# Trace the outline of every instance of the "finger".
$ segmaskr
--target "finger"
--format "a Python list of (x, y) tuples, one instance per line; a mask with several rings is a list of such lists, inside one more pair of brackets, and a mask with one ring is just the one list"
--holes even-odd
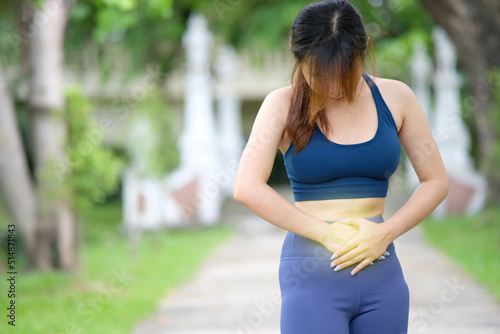
[(331, 265), (336, 266), (341, 265), (342, 267), (346, 267), (345, 263), (351, 261), (356, 258), (362, 253), (363, 253), (362, 250), (357, 247), (356, 247), (343, 255), (336, 258), (335, 259), (331, 264)]
[[(348, 219), (350, 218), (345, 219), (347, 218), (342, 218), (337, 221), (338, 224), (348, 225), (346, 226), (350, 226), (352, 227), (354, 225), (356, 224), (352, 224), (352, 222)], [(358, 228), (359, 230), (359, 227)]]
[(351, 276), (353, 276), (368, 265), (371, 264), (373, 264), (374, 263), (369, 260), (371, 259), (366, 259), (362, 261), (361, 260), (360, 264), (355, 267), (351, 272)]
[(351, 260), (337, 265), (333, 265), (333, 263), (329, 266), (332, 268), (334, 268), (334, 271), (338, 271), (348, 267), (352, 265), (360, 262), (365, 259), (364, 257), (360, 255)]
[[(342, 269), (348, 266), (347, 263), (349, 263), (354, 259), (359, 257), (363, 252), (362, 250), (357, 247), (356, 248), (350, 251), (342, 256), (338, 257), (334, 257), (335, 262), (334, 260), (331, 264), (332, 267), (336, 267), (340, 265)], [(385, 256), (382, 255), (374, 260), (385, 260)], [(365, 258), (367, 257), (362, 257)], [(372, 262), (374, 261), (369, 261)]]
[(332, 256), (335, 255), (334, 259), (335, 258), (338, 258), (352, 250), (359, 245), (359, 238), (357, 237), (355, 237), (345, 243), (340, 247), (336, 250)]
[(350, 217), (346, 217), (348, 218), (342, 218), (337, 221), (343, 224), (349, 225), (353, 225), (359, 227), (359, 222), (357, 220)]

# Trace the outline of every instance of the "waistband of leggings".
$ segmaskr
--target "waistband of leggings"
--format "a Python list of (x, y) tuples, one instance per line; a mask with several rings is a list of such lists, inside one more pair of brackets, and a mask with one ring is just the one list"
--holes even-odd
[[(380, 223), (384, 222), (384, 219), (382, 215), (378, 215), (380, 216), (376, 216), (365, 218), (363, 219), (369, 220), (375, 223)], [(339, 221), (324, 221), (330, 224), (332, 224)]]

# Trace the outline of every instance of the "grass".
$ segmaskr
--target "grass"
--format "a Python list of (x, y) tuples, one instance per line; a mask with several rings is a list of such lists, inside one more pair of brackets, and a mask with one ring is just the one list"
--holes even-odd
[[(36, 273), (18, 273), (16, 304), (17, 309), (16, 328), (9, 333), (41, 333), (45, 334), (94, 333), (118, 334), (131, 333), (137, 323), (153, 314), (165, 292), (183, 283), (192, 278), (200, 264), (213, 252), (216, 247), (230, 235), (232, 230), (226, 226), (218, 226), (189, 230), (173, 230), (143, 234), (135, 256), (130, 255), (126, 236), (120, 231), (121, 209), (117, 204), (94, 208), (84, 214), (84, 248), (80, 255), (83, 270), (75, 275), (61, 272)], [(0, 328), (6, 326), (4, 311)]]
[(487, 208), (482, 212), (469, 217), (463, 216), (448, 217), (441, 220), (432, 219), (428, 218), (421, 224), (424, 228), (424, 235), (430, 242), (440, 249), (455, 262), (466, 272), (485, 286), (494, 296), (500, 302), (500, 206), (492, 206)]

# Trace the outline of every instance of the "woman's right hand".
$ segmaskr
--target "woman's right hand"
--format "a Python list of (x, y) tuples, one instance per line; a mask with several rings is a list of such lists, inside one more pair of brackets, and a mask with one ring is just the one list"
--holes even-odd
[(326, 232), (321, 242), (325, 248), (332, 253), (333, 253), (345, 243), (355, 236), (360, 230), (355, 226), (338, 222), (334, 222), (327, 227)]
[[(331, 224), (327, 227), (326, 232), (321, 243), (327, 250), (333, 253), (345, 243), (351, 239), (356, 236), (359, 231), (359, 227), (355, 225), (350, 224), (346, 224), (340, 221)], [(391, 255), (387, 252), (376, 260), (384, 260), (386, 255)], [(332, 256), (331, 260), (334, 260), (334, 256)], [(373, 262), (370, 263), (373, 265)]]

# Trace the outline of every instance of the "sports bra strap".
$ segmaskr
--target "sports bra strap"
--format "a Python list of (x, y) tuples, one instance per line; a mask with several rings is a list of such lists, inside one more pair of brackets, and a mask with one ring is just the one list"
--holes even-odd
[(385, 101), (382, 96), (380, 91), (375, 83), (370, 76), (365, 73), (362, 74), (370, 89), (377, 106), (377, 110), (380, 110), (379, 115), (382, 114), (383, 119), (391, 125), (397, 132), (397, 127), (391, 112)]
[(372, 91), (374, 94), (376, 90), (378, 90), (376, 85), (369, 75), (368, 75), (365, 73), (362, 74), (366, 82)]

